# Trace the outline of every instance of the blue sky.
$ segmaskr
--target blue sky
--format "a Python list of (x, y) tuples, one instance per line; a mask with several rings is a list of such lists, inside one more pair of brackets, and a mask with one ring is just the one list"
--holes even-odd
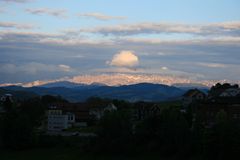
[[(128, 0), (115, 1), (109, 0), (100, 1), (100, 0), (87, 1), (77, 0), (79, 1), (59, 0), (34, 0), (25, 3), (1, 2), (2, 9), (6, 10), (6, 13), (1, 13), (0, 20), (3, 21), (7, 21), (31, 23), (40, 25), (42, 31), (54, 31), (64, 29), (68, 27), (89, 27), (97, 25), (105, 25), (116, 24), (124, 22), (124, 23), (149, 22), (157, 22), (161, 21), (164, 22), (187, 23), (195, 24), (204, 23), (212, 23), (239, 20), (240, 13), (239, 9), (240, 3), (238, 0), (205, 0), (201, 1), (193, 0), (152, 0), (148, 1)], [(59, 9), (66, 10), (67, 19), (59, 19), (47, 15), (37, 16), (29, 14), (25, 12), (25, 8), (40, 8)], [(108, 15), (117, 16), (123, 16), (127, 18), (121, 22), (116, 20), (110, 21), (98, 21), (93, 19), (83, 18), (78, 18), (77, 13), (88, 13), (96, 12)], [(5, 1), (9, 0), (2, 0)]]
[(227, 79), (235, 81), (240, 80), (239, 62), (240, 56), (240, 1), (236, 0), (155, 0), (142, 1), (136, 0), (123, 0), (119, 1), (105, 0), (78, 1), (68, 0), (0, 0), (0, 54), (2, 58), (0, 60), (0, 83), (6, 83), (27, 82), (37, 80), (56, 79), (67, 76), (71, 77), (84, 74), (88, 74), (117, 73), (122, 72), (132, 74), (167, 74), (179, 77), (183, 76), (189, 79), (200, 80), (220, 80)]

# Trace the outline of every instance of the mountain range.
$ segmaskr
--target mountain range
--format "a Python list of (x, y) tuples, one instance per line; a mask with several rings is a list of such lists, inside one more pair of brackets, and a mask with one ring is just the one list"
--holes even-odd
[[(102, 84), (98, 83), (94, 83), (89, 85), (85, 84), (74, 83), (66, 81), (59, 82), (55, 82), (42, 85), (36, 87), (32, 87), (12, 86), (2, 87), (1, 89), (11, 93), (17, 92), (21, 92), (28, 96), (32, 94), (33, 96), (40, 95), (58, 95), (72, 102), (84, 101), (88, 98), (92, 97), (96, 97), (125, 100), (133, 102), (136, 101), (153, 101), (151, 102), (161, 101), (176, 100), (180, 98), (186, 91), (186, 84), (184, 85), (168, 86), (168, 85), (148, 83), (141, 83), (128, 85), (114, 86), (109, 86)], [(189, 85), (188, 89), (201, 87), (205, 86), (199, 86), (195, 87), (194, 85)], [(180, 86), (178, 87), (175, 86)]]
[[(95, 83), (100, 84), (104, 84), (110, 86), (115, 86), (126, 85), (142, 83), (164, 84), (166, 85), (183, 84), (188, 84), (186, 85), (192, 84), (197, 85), (201, 84), (210, 87), (215, 84), (220, 82), (221, 83), (225, 83), (227, 82), (225, 79), (224, 81), (218, 80), (192, 80), (188, 78), (181, 77), (177, 77), (172, 75), (162, 74), (145, 74), (141, 73), (137, 74), (119, 73), (104, 73), (102, 74), (92, 74), (78, 75), (71, 77), (64, 77), (56, 79), (40, 80), (31, 81), (27, 82), (2, 83), (0, 83), (0, 86), (5, 87), (3, 86), (21, 85), (19, 86), (30, 87), (39, 86), (51, 83), (58, 83), (56, 82), (62, 83), (62, 81), (73, 83), (80, 84), (86, 84), (90, 85)], [(240, 84), (240, 80), (239, 82), (228, 81), (228, 82), (229, 83)]]

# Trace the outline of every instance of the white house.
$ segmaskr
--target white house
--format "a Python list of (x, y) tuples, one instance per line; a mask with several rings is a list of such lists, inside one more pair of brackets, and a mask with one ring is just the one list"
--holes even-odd
[(206, 94), (203, 92), (197, 89), (192, 89), (188, 91), (183, 95), (183, 106), (185, 107), (189, 106), (192, 102), (196, 101), (203, 100), (206, 98)]
[(4, 102), (8, 99), (12, 102), (13, 102), (13, 98), (12, 94), (5, 94), (1, 96), (0, 101)]
[(235, 96), (240, 95), (240, 89), (238, 88), (228, 88), (230, 89), (226, 89), (222, 94), (221, 92), (220, 97), (237, 97)]
[(107, 106), (103, 108), (104, 113), (106, 111), (111, 111), (109, 112), (113, 111), (117, 111), (117, 107), (113, 104), (112, 103)]
[(73, 126), (75, 122), (75, 115), (73, 113), (69, 112), (64, 113), (61, 109), (57, 109), (56, 107), (52, 107), (48, 110), (47, 115), (47, 121), (48, 131), (61, 131), (65, 129), (69, 128)]
[(96, 120), (100, 120), (104, 115), (105, 112), (108, 112), (117, 111), (117, 107), (113, 104), (112, 103), (104, 107), (96, 107), (89, 110), (89, 114), (90, 116), (94, 116)]
[(3, 103), (7, 101), (5, 100), (11, 100), (9, 101), (13, 102), (13, 98), (12, 94), (5, 94), (1, 96), (0, 99), (0, 114), (2, 114), (6, 112), (6, 110), (4, 108)]

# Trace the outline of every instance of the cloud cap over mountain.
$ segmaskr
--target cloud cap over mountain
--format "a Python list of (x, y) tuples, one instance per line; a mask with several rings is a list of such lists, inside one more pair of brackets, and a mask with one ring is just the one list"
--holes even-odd
[(120, 67), (136, 67), (139, 63), (139, 58), (135, 55), (133, 51), (128, 51), (126, 50), (124, 51), (125, 50), (121, 51), (113, 56), (112, 60), (110, 62), (106, 62), (110, 65)]

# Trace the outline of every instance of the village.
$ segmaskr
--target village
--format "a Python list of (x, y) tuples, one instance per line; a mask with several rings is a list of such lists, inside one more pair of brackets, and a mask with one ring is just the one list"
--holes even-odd
[[(60, 131), (65, 130), (72, 127), (86, 127), (92, 124), (91, 123), (99, 121), (104, 115), (104, 113), (109, 112), (114, 112), (122, 109), (129, 110), (132, 116), (132, 120), (135, 122), (142, 120), (148, 117), (160, 115), (161, 110), (165, 108), (161, 104), (155, 103), (149, 103), (140, 102), (132, 106), (128, 106), (119, 108), (119, 107), (110, 102), (104, 106), (94, 106), (96, 107), (89, 106), (85, 103), (61, 103), (51, 104), (48, 109), (47, 114), (47, 131)], [(237, 120), (240, 120), (240, 90), (238, 86), (227, 86), (227, 89), (221, 88), (225, 86), (223, 85), (216, 89), (217, 94), (213, 93), (207, 94), (197, 89), (192, 89), (186, 92), (183, 96), (181, 102), (177, 104), (181, 112), (186, 113), (190, 108), (192, 111), (193, 117), (192, 121), (194, 121), (196, 114), (204, 115), (204, 119), (205, 125), (209, 127), (214, 124), (214, 118), (218, 112), (222, 110), (226, 112), (230, 118)]]
[[(135, 124), (149, 117), (156, 116), (160, 115), (161, 111), (166, 108), (166, 104), (163, 103), (137, 102), (133, 104), (125, 103), (126, 106), (119, 106), (114, 104), (113, 101), (107, 100), (101, 102), (103, 103), (94, 104), (83, 102), (79, 103), (61, 102), (48, 103), (47, 106), (44, 117), (39, 128), (47, 134), (54, 135), (70, 136), (74, 135), (85, 136), (96, 136), (96, 134), (91, 132), (87, 133), (85, 132), (81, 133), (81, 130), (85, 130), (84, 128), (92, 127), (98, 124), (98, 123), (104, 115), (109, 112), (116, 112), (119, 110), (123, 110), (128, 111), (131, 115), (131, 121)], [(201, 91), (197, 89), (192, 89), (186, 92), (178, 102), (171, 102), (167, 104), (174, 107), (184, 114), (187, 114), (191, 109), (192, 118), (192, 122), (194, 122), (197, 115), (201, 115), (205, 126), (210, 128), (214, 123), (214, 119), (218, 112), (222, 111), (226, 112), (228, 116), (232, 119), (236, 120), (240, 120), (240, 90), (238, 85), (222, 84), (224, 85), (218, 84), (212, 88), (208, 94)], [(6, 101), (13, 102), (13, 98), (11, 94), (2, 95), (1, 100), (2, 104)], [(4, 108), (0, 106), (0, 113), (4, 115)]]

